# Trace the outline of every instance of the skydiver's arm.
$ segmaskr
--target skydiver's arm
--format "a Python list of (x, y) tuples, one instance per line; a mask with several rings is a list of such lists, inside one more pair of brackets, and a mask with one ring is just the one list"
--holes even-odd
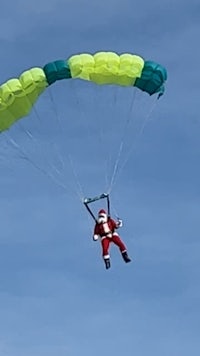
[(97, 241), (99, 237), (98, 230), (98, 225), (96, 224), (94, 229), (93, 240), (96, 241)]
[(117, 229), (123, 226), (123, 221), (120, 219), (117, 220), (119, 221), (116, 221), (112, 219), (111, 218), (114, 228)]
[(118, 219), (117, 224), (119, 229), (120, 228), (123, 226), (123, 222), (122, 219)]
[(99, 239), (99, 235), (95, 234), (93, 236), (93, 241), (97, 241)]

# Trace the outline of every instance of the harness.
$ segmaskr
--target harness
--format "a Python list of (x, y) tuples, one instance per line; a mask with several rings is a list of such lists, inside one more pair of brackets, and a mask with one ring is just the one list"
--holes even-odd
[[(108, 220), (110, 217), (110, 203), (109, 194), (105, 193), (104, 193), (99, 196), (97, 196), (93, 198), (86, 198), (83, 200), (83, 204), (84, 204), (89, 213), (92, 217), (96, 223), (98, 222), (94, 214), (91, 209), (90, 210), (89, 204), (98, 200), (106, 198), (107, 204)], [(104, 234), (103, 236), (105, 236)]]
[[(100, 237), (106, 237), (111, 234), (112, 235), (113, 235), (114, 231), (114, 229), (112, 230), (107, 231), (105, 232), (104, 230), (104, 233), (100, 234)], [(109, 222), (109, 217), (108, 220)], [(111, 237), (112, 237), (113, 236), (111, 236)]]

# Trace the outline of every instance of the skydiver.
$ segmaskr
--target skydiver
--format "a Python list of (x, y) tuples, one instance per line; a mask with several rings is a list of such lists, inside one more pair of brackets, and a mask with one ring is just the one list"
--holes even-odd
[(118, 246), (120, 251), (123, 258), (126, 263), (131, 262), (131, 260), (128, 255), (126, 247), (118, 233), (115, 230), (121, 227), (122, 227), (123, 223), (122, 220), (118, 219), (118, 221), (113, 220), (110, 216), (108, 216), (105, 210), (101, 209), (98, 213), (98, 218), (95, 225), (94, 229), (93, 240), (96, 241), (100, 238), (101, 243), (102, 247), (102, 254), (105, 264), (106, 269), (109, 269), (111, 267), (109, 251), (109, 246), (111, 242)]

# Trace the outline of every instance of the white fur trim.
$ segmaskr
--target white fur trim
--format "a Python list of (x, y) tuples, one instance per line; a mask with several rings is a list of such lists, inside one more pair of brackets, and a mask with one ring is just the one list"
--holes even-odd
[(99, 237), (100, 236), (96, 234), (93, 236), (93, 240), (96, 241), (97, 241)]
[(123, 226), (123, 221), (122, 220), (118, 220), (118, 226), (119, 228)]
[(104, 232), (106, 233), (110, 232), (110, 229), (107, 222), (103, 224)]
[(107, 222), (107, 215), (103, 216), (105, 217), (99, 217), (98, 219), (98, 223), (103, 223), (103, 224)]
[(114, 238), (114, 236), (118, 236), (120, 235), (116, 232), (115, 231), (112, 235)]
[(108, 223), (107, 222), (103, 224), (104, 231), (106, 235), (106, 237), (110, 237), (111, 239), (112, 235), (112, 231), (111, 233)]
[(109, 253), (108, 255), (104, 255), (103, 258), (105, 259), (109, 259), (110, 257)]

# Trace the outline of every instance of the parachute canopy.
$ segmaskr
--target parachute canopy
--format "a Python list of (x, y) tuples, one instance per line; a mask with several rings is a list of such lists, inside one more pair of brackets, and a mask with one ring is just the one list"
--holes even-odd
[(35, 67), (23, 72), (18, 79), (14, 78), (9, 80), (0, 86), (0, 132), (6, 130), (16, 121), (24, 116), (28, 115), (39, 96), (48, 86), (61, 79), (72, 79), (77, 78), (93, 82), (99, 85), (104, 85), (108, 84), (124, 86), (133, 86), (151, 95), (157, 93), (160, 97), (164, 92), (164, 84), (167, 79), (167, 70), (159, 64), (151, 61), (146, 61), (140, 56), (127, 53), (119, 55), (113, 52), (99, 52), (93, 55), (86, 53), (71, 56), (68, 60), (58, 60), (47, 64), (42, 68)]

